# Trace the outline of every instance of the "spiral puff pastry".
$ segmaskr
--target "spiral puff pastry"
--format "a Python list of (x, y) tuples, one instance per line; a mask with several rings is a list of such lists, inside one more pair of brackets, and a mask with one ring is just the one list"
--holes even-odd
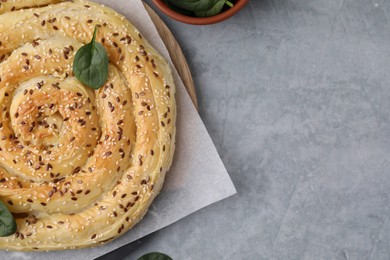
[[(76, 0), (59, 3), (51, 1), (2, 0), (0, 9), (0, 198), (14, 215), (17, 223), (17, 231), (14, 235), (0, 239), (0, 249), (28, 251), (71, 249), (97, 245), (111, 240), (123, 234), (141, 220), (152, 201), (161, 189), (166, 171), (170, 167), (174, 151), (176, 108), (174, 96), (175, 88), (169, 67), (162, 57), (154, 50), (131, 23), (113, 10), (92, 2)], [(100, 89), (95, 91), (81, 84), (72, 74), (72, 64), (76, 51), (91, 40), (95, 26), (99, 27), (97, 39), (106, 49), (110, 60), (108, 81)]]

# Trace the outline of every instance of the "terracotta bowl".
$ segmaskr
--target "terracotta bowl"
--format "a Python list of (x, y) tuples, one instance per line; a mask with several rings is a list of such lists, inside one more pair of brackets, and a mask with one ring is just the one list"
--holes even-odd
[(163, 13), (167, 15), (173, 19), (184, 23), (196, 25), (205, 25), (217, 23), (225, 20), (231, 17), (243, 8), (250, 0), (237, 0), (233, 7), (217, 15), (210, 17), (201, 18), (188, 16), (178, 13), (171, 9), (165, 4), (163, 0), (153, 0), (153, 2)]

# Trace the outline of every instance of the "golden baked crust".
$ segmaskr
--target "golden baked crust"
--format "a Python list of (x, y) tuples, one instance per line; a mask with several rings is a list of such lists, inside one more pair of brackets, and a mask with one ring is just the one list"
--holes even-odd
[[(111, 9), (91, 2), (77, 0), (60, 3), (56, 1), (42, 1), (8, 0), (0, 4), (0, 198), (15, 215), (18, 228), (16, 235), (0, 239), (0, 249), (27, 251), (70, 249), (91, 246), (109, 241), (123, 234), (141, 220), (152, 201), (162, 186), (165, 174), (171, 164), (174, 150), (176, 109), (174, 95), (175, 89), (169, 66), (164, 60), (148, 43), (131, 23)], [(79, 48), (90, 41), (95, 26), (99, 27), (96, 39), (106, 48), (110, 60), (108, 80), (104, 86), (96, 91), (84, 86), (72, 76), (72, 66), (74, 55)], [(28, 6), (47, 5), (43, 7), (28, 8)]]

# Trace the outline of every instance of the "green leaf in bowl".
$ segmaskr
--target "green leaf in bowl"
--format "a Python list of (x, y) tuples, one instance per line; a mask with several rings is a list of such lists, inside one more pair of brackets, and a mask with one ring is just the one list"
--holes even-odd
[(167, 0), (163, 0), (164, 2), (169, 8), (178, 13), (186, 16), (190, 16), (192, 17), (196, 15), (191, 11), (186, 10), (182, 8), (175, 6), (177, 5), (172, 4)]
[(230, 8), (233, 4), (227, 0), (166, 0), (166, 1), (179, 8), (185, 10), (193, 12), (197, 17), (208, 17), (216, 15), (220, 13), (225, 5), (225, 4), (229, 4)]

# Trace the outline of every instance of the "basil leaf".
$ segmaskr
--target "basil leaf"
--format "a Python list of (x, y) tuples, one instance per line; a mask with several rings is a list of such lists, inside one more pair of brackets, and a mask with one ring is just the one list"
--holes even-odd
[(157, 252), (153, 252), (144, 255), (137, 259), (138, 260), (173, 260), (172, 258), (162, 253)]
[(108, 64), (109, 60), (105, 48), (99, 43), (95, 42), (96, 35), (97, 31), (97, 27), (95, 27), (93, 37), (90, 43), (85, 45), (78, 50), (75, 56), (73, 64), (73, 72), (77, 79), (82, 83), (94, 89), (98, 89), (106, 82), (108, 75)]
[(1, 202), (0, 203), (0, 237), (4, 237), (9, 236), (15, 233), (17, 228), (15, 220), (13, 216), (5, 205)]
[(180, 8), (185, 10), (194, 12), (195, 15), (199, 17), (206, 17), (213, 16), (219, 14), (222, 10), (225, 4), (228, 2), (231, 4), (228, 0), (166, 0), (170, 3)]

